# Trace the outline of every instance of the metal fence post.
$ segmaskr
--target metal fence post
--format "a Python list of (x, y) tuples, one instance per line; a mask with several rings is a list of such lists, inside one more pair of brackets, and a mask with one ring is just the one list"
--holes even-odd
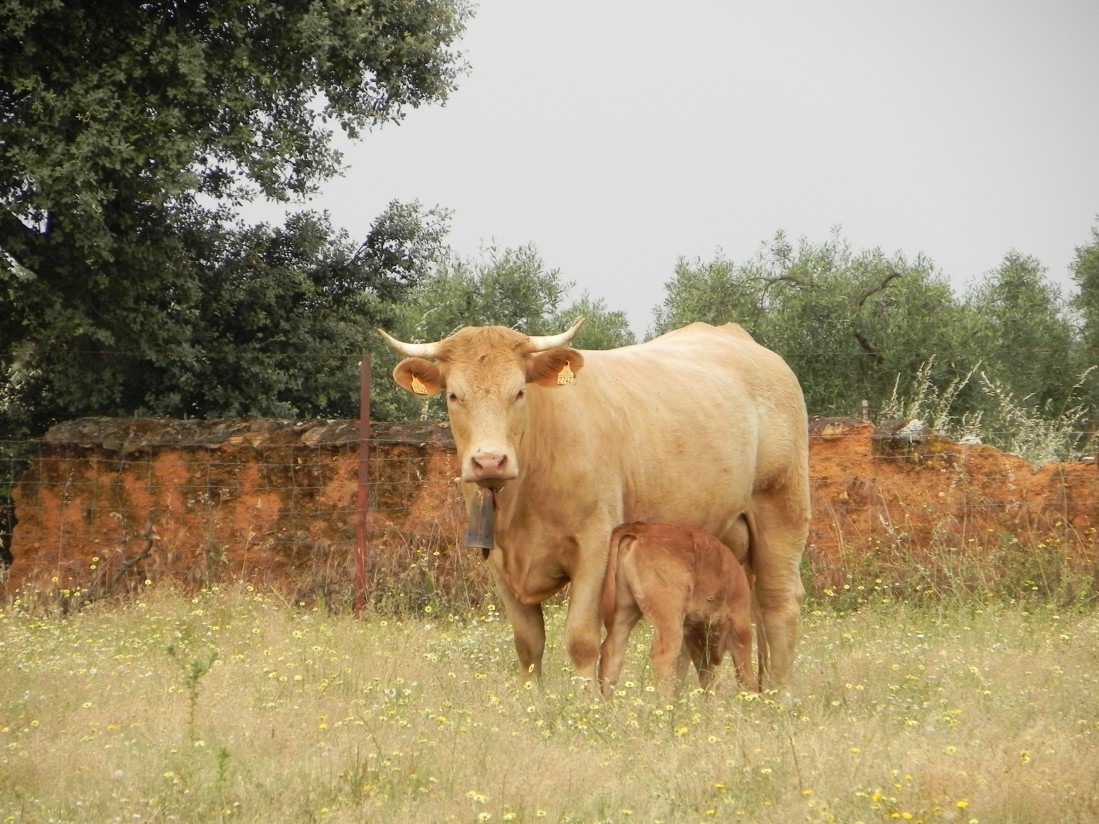
[(361, 378), (358, 465), (358, 487), (356, 517), (356, 538), (354, 611), (356, 616), (361, 615), (366, 599), (367, 548), (367, 519), (369, 504), (368, 488), (369, 470), (370, 413), (371, 397), (371, 356), (364, 353), (361, 362)]

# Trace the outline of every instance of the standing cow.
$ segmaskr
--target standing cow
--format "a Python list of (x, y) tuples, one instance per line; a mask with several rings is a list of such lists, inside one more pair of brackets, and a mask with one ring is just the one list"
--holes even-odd
[(678, 524), (652, 523), (623, 524), (612, 532), (601, 607), (607, 632), (601, 648), (599, 675), (605, 697), (611, 694), (621, 672), (629, 636), (642, 615), (648, 618), (653, 628), (651, 658), (658, 694), (666, 700), (683, 681), (693, 661), (702, 689), (708, 689), (726, 652), (732, 655), (738, 682), (745, 687), (751, 679), (751, 595), (747, 576), (737, 556), (747, 556), (749, 537), (747, 518), (741, 518), (735, 545), (729, 548), (707, 532)]
[(786, 688), (790, 677), (804, 593), (799, 568), (810, 516), (807, 417), (800, 383), (781, 357), (756, 343), (739, 325), (693, 324), (638, 345), (603, 351), (580, 351), (567, 347), (583, 322), (556, 336), (528, 336), (504, 327), (467, 327), (438, 342), (409, 345), (380, 332), (390, 347), (406, 357), (393, 370), (398, 385), (422, 398), (444, 391), (470, 511), (479, 490), (489, 490), (495, 502), (495, 542), (488, 561), (509, 618), (522, 671), (539, 676), (546, 638), (541, 603), (571, 583), (569, 609), (565, 624), (566, 648), (581, 676), (595, 680), (600, 649), (600, 599), (611, 529), (626, 521), (676, 522), (703, 529), (727, 543), (742, 515), (751, 511), (750, 562), (760, 623), (758, 637), (764, 687)]

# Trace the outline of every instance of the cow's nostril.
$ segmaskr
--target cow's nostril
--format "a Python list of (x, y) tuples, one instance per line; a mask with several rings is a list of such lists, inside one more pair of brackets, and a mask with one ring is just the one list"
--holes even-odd
[(486, 455), (472, 456), (471, 462), (476, 472), (480, 474), (491, 475), (497, 474), (503, 471), (507, 463), (507, 455), (484, 454)]

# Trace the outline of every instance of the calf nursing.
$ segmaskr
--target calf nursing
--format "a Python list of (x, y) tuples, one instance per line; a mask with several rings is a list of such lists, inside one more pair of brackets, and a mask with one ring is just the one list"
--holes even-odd
[(670, 697), (685, 679), (688, 667), (693, 662), (703, 689), (710, 688), (717, 666), (727, 652), (732, 654), (738, 681), (745, 686), (752, 679), (751, 598), (748, 580), (738, 558), (747, 555), (748, 527), (743, 515), (732, 533), (738, 545), (730, 548), (705, 531), (685, 526), (659, 523), (631, 523), (618, 526), (611, 535), (607, 569), (602, 596), (602, 615), (608, 633), (601, 647), (599, 674), (604, 695), (610, 694), (619, 678), (630, 632), (644, 614), (653, 625), (651, 656), (657, 691), (664, 698)]

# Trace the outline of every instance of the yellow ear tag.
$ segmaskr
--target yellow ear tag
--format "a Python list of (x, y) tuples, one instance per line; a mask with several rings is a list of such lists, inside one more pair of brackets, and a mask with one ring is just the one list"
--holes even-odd
[(570, 364), (566, 362), (562, 369), (559, 372), (557, 376), (557, 385), (571, 385), (575, 379), (575, 374), (572, 370)]
[(425, 385), (417, 376), (413, 375), (411, 378), (411, 389), (414, 394), (425, 396), (429, 394)]

